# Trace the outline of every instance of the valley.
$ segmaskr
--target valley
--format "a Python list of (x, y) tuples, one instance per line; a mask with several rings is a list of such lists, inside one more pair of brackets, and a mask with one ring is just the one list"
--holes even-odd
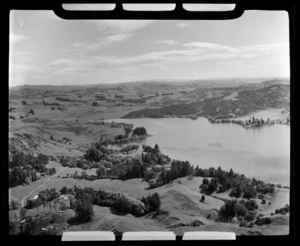
[[(55, 235), (67, 230), (108, 230), (120, 233), (130, 230), (173, 230), (178, 236), (189, 230), (208, 230), (233, 231), (240, 235), (286, 235), (289, 231), (289, 212), (274, 213), (289, 204), (289, 184), (265, 181), (263, 176), (261, 184), (246, 172), (241, 173), (238, 167), (233, 169), (235, 176), (231, 176), (232, 158), (225, 166), (204, 158), (206, 146), (214, 150), (213, 155), (222, 155), (220, 151), (216, 154), (216, 150), (236, 143), (230, 139), (224, 144), (215, 139), (199, 146), (198, 153), (204, 153), (197, 163), (192, 160), (178, 158), (178, 151), (172, 156), (170, 149), (163, 141), (159, 141), (159, 132), (155, 133), (155, 128), (135, 124), (130, 121), (148, 118), (152, 120), (174, 119), (189, 120), (196, 123), (204, 119), (209, 121), (202, 124), (219, 125), (236, 125), (242, 131), (263, 131), (268, 128), (290, 127), (290, 91), (289, 81), (284, 79), (276, 79), (268, 81), (243, 83), (223, 80), (215, 81), (161, 82), (157, 81), (77, 86), (41, 86), (28, 85), (11, 88), (9, 98), (9, 170), (14, 174), (13, 169), (17, 169), (26, 176), (24, 184), (18, 179), (9, 189), (10, 197), (20, 202), (18, 208), (10, 210), (12, 228), (17, 228), (21, 220), (19, 213), (22, 207), (26, 207), (28, 200), (36, 199), (41, 191), (55, 189), (54, 197), (32, 207), (28, 207), (23, 218), (39, 220), (43, 227), (56, 225)], [(73, 223), (72, 219), (76, 213), (70, 202), (63, 211), (62, 215), (52, 207), (64, 194), (60, 191), (64, 186), (71, 190), (66, 193), (74, 199), (77, 195), (75, 186), (80, 189), (91, 188), (90, 195), (94, 194), (92, 205), (94, 214), (92, 220), (82, 223)], [(254, 210), (248, 208), (243, 220), (237, 212), (229, 219), (221, 216), (221, 209), (228, 199), (238, 201), (245, 200), (256, 200), (255, 218), (247, 220), (245, 216)], [(144, 208), (140, 215), (134, 214), (133, 209), (119, 212), (118, 198), (112, 202), (105, 201), (113, 198), (106, 197), (124, 197), (132, 202), (132, 208), (139, 204)], [(158, 194), (161, 206), (152, 211), (147, 204), (142, 198)], [(204, 179), (212, 180), (216, 179), (218, 184), (212, 193), (201, 190), (200, 186), (205, 183)], [(35, 167), (35, 159), (41, 155), (48, 158), (43, 167)], [(242, 183), (245, 189), (235, 198), (230, 192)], [(178, 125), (161, 122), (157, 128), (177, 129)], [(182, 134), (188, 136), (187, 141), (197, 141), (188, 135), (193, 133), (176, 130), (168, 134)], [(264, 168), (269, 172), (267, 159), (258, 154), (250, 160), (260, 158), (260, 163), (266, 163)], [(187, 147), (184, 135), (181, 142), (172, 142), (180, 147)], [(248, 189), (255, 189), (255, 195), (243, 198)], [(270, 218), (271, 222), (265, 224), (258, 218)], [(281, 166), (282, 170), (286, 167), (279, 161), (273, 165)], [(217, 169), (220, 165), (219, 171), (206, 171), (211, 167)], [(145, 127), (146, 132), (139, 132), (138, 127)], [(233, 150), (225, 148), (223, 156)], [(224, 179), (233, 183), (225, 187)], [(203, 132), (196, 137), (208, 138)], [(18, 153), (23, 153), (24, 157), (15, 158)], [(46, 171), (55, 168), (55, 173), (51, 174)], [(242, 156), (245, 150), (241, 149), (238, 156)], [(40, 233), (40, 229), (35, 228), (33, 233)], [(182, 128), (191, 124), (182, 122)], [(101, 189), (110, 194), (102, 195)], [(205, 202), (200, 201), (205, 194)], [(11, 230), (20, 234), (17, 229)], [(258, 121), (252, 120), (253, 115)], [(208, 134), (213, 135), (211, 129)]]

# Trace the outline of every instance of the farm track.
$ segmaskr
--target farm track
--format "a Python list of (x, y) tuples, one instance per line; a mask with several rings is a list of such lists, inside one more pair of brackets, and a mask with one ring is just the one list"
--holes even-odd
[(24, 202), (27, 197), (28, 197), (40, 188), (42, 187), (54, 177), (58, 176), (63, 170), (62, 168), (59, 172), (49, 177), (44, 183), (40, 185), (29, 193), (22, 199), (21, 204), (23, 208), (24, 206)]

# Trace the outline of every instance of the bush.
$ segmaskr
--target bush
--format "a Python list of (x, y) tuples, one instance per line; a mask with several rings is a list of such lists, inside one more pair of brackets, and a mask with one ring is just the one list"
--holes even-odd
[(160, 210), (161, 202), (160, 197), (158, 193), (154, 193), (153, 195), (150, 195), (146, 197), (144, 197), (140, 200), (145, 204), (146, 208), (146, 212), (151, 212), (158, 211)]
[(121, 198), (115, 201), (113, 207), (114, 205), (114, 208), (120, 212), (124, 213), (126, 214), (131, 212), (131, 205), (129, 201), (124, 197), (121, 197)]
[(94, 215), (92, 203), (92, 197), (82, 189), (77, 188), (79, 189), (76, 190), (76, 194), (75, 198), (76, 200), (74, 205), (75, 209), (76, 216), (76, 220), (80, 222), (86, 222), (91, 221), (93, 215)]
[(253, 222), (250, 222), (248, 225), (249, 228), (252, 228), (254, 224)]
[(256, 198), (257, 193), (256, 192), (254, 188), (252, 187), (248, 187), (244, 189), (244, 191), (243, 198), (247, 199)]
[(100, 166), (97, 170), (96, 172), (97, 176), (100, 176), (98, 177), (105, 175), (106, 171), (104, 167)]
[(144, 173), (144, 180), (147, 182), (151, 181), (150, 180), (155, 178), (156, 176), (156, 172), (152, 170), (146, 170)]
[(53, 223), (62, 223), (64, 221), (61, 215), (54, 213), (51, 215), (51, 218), (49, 222), (52, 224)]
[(34, 110), (31, 109), (28, 113), (29, 114), (30, 114), (34, 115), (35, 114)]
[(9, 210), (14, 210), (20, 208), (21, 204), (20, 203), (17, 199), (13, 198), (10, 198), (9, 201)]
[(86, 160), (98, 162), (100, 161), (103, 155), (102, 152), (100, 152), (97, 148), (93, 147), (89, 149), (88, 149), (85, 154), (84, 157)]
[(235, 205), (234, 209), (237, 216), (241, 216), (244, 217), (248, 212), (248, 211), (244, 205), (240, 203), (236, 202), (238, 203), (235, 203)]
[(244, 218), (245, 220), (249, 222), (254, 220), (255, 218), (257, 213), (254, 211), (249, 211)]
[(263, 198), (261, 204), (263, 204), (263, 206), (266, 202), (265, 198), (264, 200)]
[(134, 129), (132, 135), (136, 135), (141, 136), (142, 135), (146, 135), (147, 133), (146, 129), (143, 127), (138, 127)]
[(237, 202), (237, 200), (227, 200), (224, 205), (220, 208), (219, 217), (220, 221), (225, 222), (231, 222), (234, 216), (235, 217), (236, 215), (235, 206)]
[(258, 209), (258, 206), (255, 200), (249, 200), (245, 202), (245, 206), (249, 212), (250, 211), (253, 210)]
[(240, 222), (244, 220), (243, 216), (240, 216), (236, 219)]
[(270, 218), (268, 217), (264, 218), (264, 219), (263, 223), (266, 224), (270, 224), (272, 222)]
[(200, 201), (201, 202), (203, 203), (205, 201), (205, 197), (206, 196), (202, 195)]
[(27, 201), (25, 207), (27, 209), (31, 209), (36, 207), (36, 204), (34, 200), (30, 199), (28, 200)]
[(239, 227), (247, 227), (247, 222), (246, 221), (242, 221), (239, 225)]
[(229, 192), (229, 196), (237, 198), (240, 198), (242, 193), (242, 191), (240, 187), (238, 185), (237, 187), (233, 187), (230, 193)]
[(272, 222), (270, 218), (268, 217), (264, 218), (258, 217), (257, 218), (255, 222), (255, 224), (260, 225), (258, 226), (265, 224), (270, 224)]

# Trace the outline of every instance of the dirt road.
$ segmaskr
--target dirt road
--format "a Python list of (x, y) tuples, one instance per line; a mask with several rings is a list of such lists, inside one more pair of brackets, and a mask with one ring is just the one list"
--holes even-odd
[(58, 176), (63, 170), (62, 168), (60, 171), (53, 175), (48, 178), (44, 183), (40, 185), (36, 188), (33, 190), (22, 199), (21, 203), (22, 207), (24, 207), (24, 203), (26, 198), (33, 194), (35, 192), (40, 188), (42, 187), (54, 177)]

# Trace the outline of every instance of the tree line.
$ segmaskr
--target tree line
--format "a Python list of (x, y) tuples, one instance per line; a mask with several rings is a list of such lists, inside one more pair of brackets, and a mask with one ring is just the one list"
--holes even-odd
[(33, 182), (38, 179), (37, 172), (39, 172), (51, 175), (56, 172), (55, 168), (49, 168), (51, 169), (46, 168), (46, 163), (47, 165), (49, 160), (48, 156), (39, 153), (36, 157), (29, 153), (27, 154), (17, 151), (12, 153), (11, 154), (9, 162), (9, 187), (12, 187), (28, 183), (29, 181)]

